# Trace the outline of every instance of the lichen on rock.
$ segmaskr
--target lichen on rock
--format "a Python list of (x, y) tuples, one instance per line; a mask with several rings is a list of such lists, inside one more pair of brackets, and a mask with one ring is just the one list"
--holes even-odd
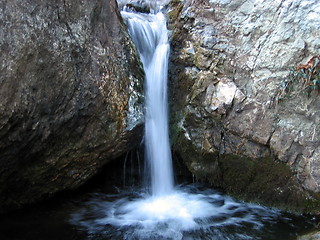
[[(296, 186), (287, 189), (287, 194), (294, 197), (289, 201), (284, 194), (277, 198), (271, 185), (264, 194), (274, 196), (276, 204), (290, 209), (293, 200), (305, 211), (312, 209), (303, 207), (308, 201), (320, 202), (319, 151), (318, 129), (320, 109), (318, 105), (319, 97), (315, 94), (309, 97), (301, 94), (275, 105), (274, 99), (282, 83), (288, 76), (291, 67), (307, 61), (313, 56), (319, 55), (320, 3), (315, 0), (309, 1), (301, 0), (297, 1), (287, 0), (279, 1), (263, 0), (258, 3), (254, 1), (226, 1), (222, 0), (184, 1), (172, 1), (169, 13), (169, 25), (173, 32), (171, 37), (172, 47), (171, 65), (169, 72), (172, 100), (171, 105), (174, 146), (174, 150), (181, 154), (186, 162), (194, 155), (190, 169), (195, 175), (202, 176), (201, 169), (206, 173), (206, 179), (210, 180), (217, 171), (207, 169), (217, 169), (217, 160), (220, 166), (218, 175), (223, 175), (226, 169), (221, 166), (233, 162), (234, 157), (244, 158), (243, 166), (252, 160), (255, 164), (253, 172), (256, 176), (251, 179), (257, 187), (264, 184), (263, 178), (259, 178), (259, 159), (268, 159), (270, 164), (266, 164), (268, 174), (272, 174), (280, 162), (289, 170), (287, 179), (275, 174), (283, 182), (283, 186)], [(231, 194), (237, 191), (236, 181), (225, 179), (223, 184), (211, 180), (212, 185), (224, 186)], [(246, 188), (242, 193), (246, 198), (264, 202), (263, 199)], [(184, 154), (186, 141), (194, 153)], [(241, 174), (239, 169), (234, 168), (235, 174)], [(316, 206), (313, 211), (317, 211)]]

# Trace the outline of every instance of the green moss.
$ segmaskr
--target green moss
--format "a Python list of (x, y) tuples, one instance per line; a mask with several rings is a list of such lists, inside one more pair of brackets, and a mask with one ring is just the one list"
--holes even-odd
[(135, 78), (141, 80), (141, 86), (143, 86), (144, 76), (145, 76), (142, 63), (140, 57), (136, 48), (134, 44), (130, 38), (128, 34), (126, 34), (125, 40), (123, 45), (124, 47), (125, 52), (127, 55), (127, 59), (131, 60), (129, 61), (130, 69), (134, 70), (132, 72)]
[(182, 129), (179, 125), (179, 123), (181, 120), (182, 119), (181, 116), (182, 115), (180, 111), (174, 111), (170, 116), (170, 141), (172, 145), (176, 143), (177, 140), (179, 135), (181, 134), (182, 130)]
[(254, 159), (228, 154), (220, 156), (217, 152), (213, 153), (204, 152), (193, 144), (182, 135), (180, 135), (176, 143), (175, 148), (184, 161), (190, 171), (200, 180), (207, 181), (214, 187), (219, 187), (225, 190), (227, 194), (242, 200), (258, 203), (268, 206), (275, 207), (295, 212), (312, 213), (319, 214), (320, 205), (320, 201), (310, 197), (300, 186), (289, 167), (286, 164), (275, 161), (272, 157), (258, 159)]
[(309, 198), (304, 201), (304, 206), (303, 206), (305, 210), (305, 212), (309, 213), (310, 212), (315, 214), (320, 215), (320, 201), (315, 199)]
[[(236, 193), (238, 194), (244, 192), (253, 179), (255, 174), (255, 164), (251, 161), (247, 161), (241, 158), (229, 155), (223, 155), (219, 157), (219, 161), (221, 164), (223, 175), (223, 186), (230, 192)], [(211, 180), (210, 182), (214, 184)]]
[(230, 155), (226, 155), (224, 156), (220, 156), (219, 161), (222, 168), (221, 172), (223, 173), (222, 187), (227, 190), (227, 192), (243, 200), (255, 202), (274, 207), (278, 207), (287, 210), (298, 212), (312, 212), (314, 213), (318, 211), (320, 202), (314, 199), (310, 199), (308, 195), (299, 185), (290, 168), (286, 164), (274, 161), (272, 158), (252, 159)]
[(203, 181), (210, 180), (211, 184), (213, 182), (218, 183), (220, 180), (220, 176), (218, 163), (217, 158), (218, 160), (218, 155), (204, 153), (194, 146), (190, 140), (186, 139), (183, 135), (185, 134), (181, 131), (173, 148), (181, 157), (184, 161), (188, 168), (198, 179)]
[(171, 21), (171, 23), (177, 20), (182, 10), (183, 6), (183, 4), (182, 4), (178, 1), (175, 2), (171, 1), (172, 6), (170, 10), (167, 14), (167, 16), (169, 20), (170, 23)]
[(171, 0), (170, 3), (170, 9), (167, 14), (169, 21), (169, 23), (170, 25), (176, 21), (180, 15), (183, 8), (183, 5), (180, 0)]

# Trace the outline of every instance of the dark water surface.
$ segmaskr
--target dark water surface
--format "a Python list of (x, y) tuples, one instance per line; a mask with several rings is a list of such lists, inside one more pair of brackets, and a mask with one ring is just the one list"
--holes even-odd
[(178, 186), (175, 193), (163, 202), (164, 205), (151, 205), (155, 202), (145, 193), (135, 188), (116, 188), (112, 187), (98, 188), (91, 192), (78, 193), (73, 196), (60, 196), (42, 204), (0, 216), (0, 240), (7, 240), (36, 240), (45, 239), (52, 240), (77, 239), (82, 240), (87, 239), (94, 240), (117, 239), (214, 239), (218, 240), (233, 239), (242, 239), (283, 240), (296, 239), (298, 235), (306, 233), (314, 228), (315, 218), (295, 215), (278, 210), (240, 202), (222, 194), (218, 191), (210, 190), (203, 186), (191, 184)]
[[(88, 240), (131, 239), (181, 239), (185, 240), (194, 239), (227, 240), (290, 240), (297, 239), (297, 236), (307, 233), (315, 229), (314, 225), (320, 220), (313, 217), (290, 214), (279, 210), (241, 202), (237, 201), (217, 190), (213, 190), (201, 184), (182, 184), (175, 187), (175, 191), (170, 195), (158, 198), (151, 198), (141, 186), (143, 171), (143, 156), (139, 157), (136, 153), (132, 152), (122, 158), (109, 164), (105, 170), (78, 191), (60, 194), (50, 200), (21, 210), (0, 215), (0, 240)], [(176, 163), (176, 182), (190, 182), (190, 176), (184, 166)]]

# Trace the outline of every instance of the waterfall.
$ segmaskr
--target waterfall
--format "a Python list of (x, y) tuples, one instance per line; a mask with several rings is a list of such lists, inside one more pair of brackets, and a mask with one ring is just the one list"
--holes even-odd
[[(134, 0), (139, 4), (138, 9), (152, 8), (150, 14), (125, 11), (127, 6), (132, 8), (133, 0), (124, 0), (121, 13), (127, 25), (129, 33), (139, 52), (145, 73), (145, 104), (146, 108), (145, 131), (145, 138), (146, 158), (151, 179), (151, 189), (152, 195), (139, 188), (117, 189), (116, 193), (107, 194), (101, 193), (96, 194), (77, 212), (73, 214), (70, 223), (79, 226), (81, 230), (86, 229), (89, 239), (171, 239), (175, 240), (190, 239), (229, 239), (233, 240), (264, 239), (272, 238), (262, 238), (264, 225), (272, 226), (274, 222), (281, 221), (281, 229), (287, 219), (279, 220), (281, 215), (279, 211), (255, 205), (237, 202), (229, 197), (210, 189), (200, 190), (194, 184), (173, 186), (173, 176), (168, 132), (167, 85), (167, 74), (169, 49), (168, 34), (166, 27), (166, 19), (158, 4), (161, 0), (142, 1)], [(269, 237), (270, 230), (265, 231)], [(127, 164), (125, 159), (124, 169)]]
[(151, 188), (153, 196), (159, 196), (166, 195), (172, 192), (173, 188), (173, 178), (171, 154), (169, 141), (168, 126), (167, 85), (168, 59), (170, 48), (168, 40), (168, 32), (166, 26), (166, 16), (161, 12), (147, 14), (141, 13), (128, 12), (123, 10), (121, 14), (126, 21), (129, 33), (138, 50), (145, 72), (145, 104), (146, 108), (145, 129), (145, 137), (146, 159), (151, 180)]

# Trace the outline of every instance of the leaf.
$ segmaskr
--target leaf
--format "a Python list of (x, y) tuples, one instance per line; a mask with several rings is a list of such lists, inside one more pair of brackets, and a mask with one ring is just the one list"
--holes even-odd
[(315, 59), (314, 57), (313, 68), (315, 68), (317, 66), (320, 61), (320, 60), (317, 56)]

